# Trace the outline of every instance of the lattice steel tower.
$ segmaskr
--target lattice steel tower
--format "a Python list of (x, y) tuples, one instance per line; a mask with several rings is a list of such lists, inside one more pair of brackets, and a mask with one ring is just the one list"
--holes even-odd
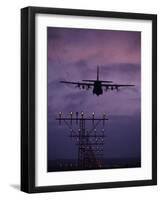
[(105, 130), (105, 121), (108, 120), (106, 115), (107, 114), (103, 113), (101, 118), (95, 118), (95, 113), (93, 112), (91, 116), (87, 117), (84, 113), (85, 112), (78, 113), (77, 111), (76, 113), (70, 112), (67, 116), (63, 116), (62, 112), (60, 112), (58, 117), (55, 119), (59, 121), (60, 126), (62, 122), (66, 124), (70, 131), (70, 137), (74, 139), (75, 142), (78, 147), (78, 161), (77, 168), (80, 169), (87, 169), (102, 168), (103, 164), (102, 156), (103, 156), (104, 137), (106, 136), (104, 134)]

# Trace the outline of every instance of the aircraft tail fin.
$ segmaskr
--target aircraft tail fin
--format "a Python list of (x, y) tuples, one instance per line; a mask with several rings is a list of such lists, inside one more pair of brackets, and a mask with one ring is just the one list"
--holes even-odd
[(97, 66), (97, 82), (99, 79), (99, 66)]

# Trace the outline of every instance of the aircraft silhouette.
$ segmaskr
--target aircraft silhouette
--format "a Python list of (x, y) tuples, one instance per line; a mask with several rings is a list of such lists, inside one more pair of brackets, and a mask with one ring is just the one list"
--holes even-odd
[(81, 80), (84, 82), (76, 82), (64, 81), (60, 81), (60, 83), (71, 84), (76, 85), (76, 87), (84, 89), (91, 89), (92, 86), (93, 88), (93, 94), (96, 94), (98, 96), (103, 94), (103, 88), (105, 88), (106, 93), (108, 90), (112, 90), (117, 89), (115, 90), (119, 91), (119, 87), (128, 87), (135, 86), (135, 85), (119, 84), (113, 84), (113, 81), (111, 81), (99, 80), (99, 68), (97, 65), (97, 79), (95, 80)]

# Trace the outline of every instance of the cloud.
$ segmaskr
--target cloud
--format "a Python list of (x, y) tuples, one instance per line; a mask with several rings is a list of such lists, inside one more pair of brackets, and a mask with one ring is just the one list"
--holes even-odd
[[(93, 111), (100, 117), (104, 111), (108, 114), (109, 122), (107, 127), (108, 139), (106, 139), (106, 150), (105, 152), (107, 157), (117, 157), (118, 153), (120, 157), (126, 157), (131, 156), (136, 157), (140, 155), (140, 122), (141, 82), (140, 78), (141, 74), (141, 62), (140, 58), (141, 52), (141, 32), (93, 30), (88, 29), (52, 28), (51, 26), (48, 30), (48, 131), (49, 151), (50, 159), (55, 158), (64, 157), (77, 156), (72, 152), (76, 149), (67, 134), (67, 129), (64, 125), (62, 128), (58, 127), (57, 121), (55, 119), (58, 112), (62, 111), (65, 116), (70, 112), (79, 112), (83, 111), (89, 116)], [(115, 83), (124, 84), (133, 84), (136, 86), (132, 88), (122, 88), (119, 92), (113, 91), (104, 92), (104, 94), (99, 96), (93, 95), (91, 88), (89, 91), (79, 89), (72, 85), (66, 85), (59, 82), (63, 80), (72, 81), (80, 81), (84, 79), (96, 79), (96, 71), (97, 65), (100, 65), (100, 79), (105, 80), (111, 80)], [(66, 147), (64, 150), (59, 148), (61, 146)]]
[(76, 62), (81, 58), (90, 62), (96, 62), (102, 64), (109, 62), (110, 63), (117, 62), (121, 62), (140, 63), (140, 44), (141, 34), (140, 32), (120, 31), (101, 30), (83, 29), (61, 28), (48, 28), (48, 36), (49, 34), (48, 43), (48, 58), (53, 61), (60, 59), (62, 63), (67, 61)]

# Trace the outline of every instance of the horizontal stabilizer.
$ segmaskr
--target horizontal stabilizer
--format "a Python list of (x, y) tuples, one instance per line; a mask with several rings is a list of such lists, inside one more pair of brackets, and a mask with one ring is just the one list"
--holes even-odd
[(97, 80), (83, 80), (81, 81), (91, 82), (95, 82)]
[[(96, 82), (97, 80), (83, 80), (81, 81), (90, 82)], [(99, 80), (101, 82), (112, 83), (112, 81), (103, 81)]]
[(112, 83), (114, 81), (106, 81), (100, 80), (100, 82), (107, 83)]

